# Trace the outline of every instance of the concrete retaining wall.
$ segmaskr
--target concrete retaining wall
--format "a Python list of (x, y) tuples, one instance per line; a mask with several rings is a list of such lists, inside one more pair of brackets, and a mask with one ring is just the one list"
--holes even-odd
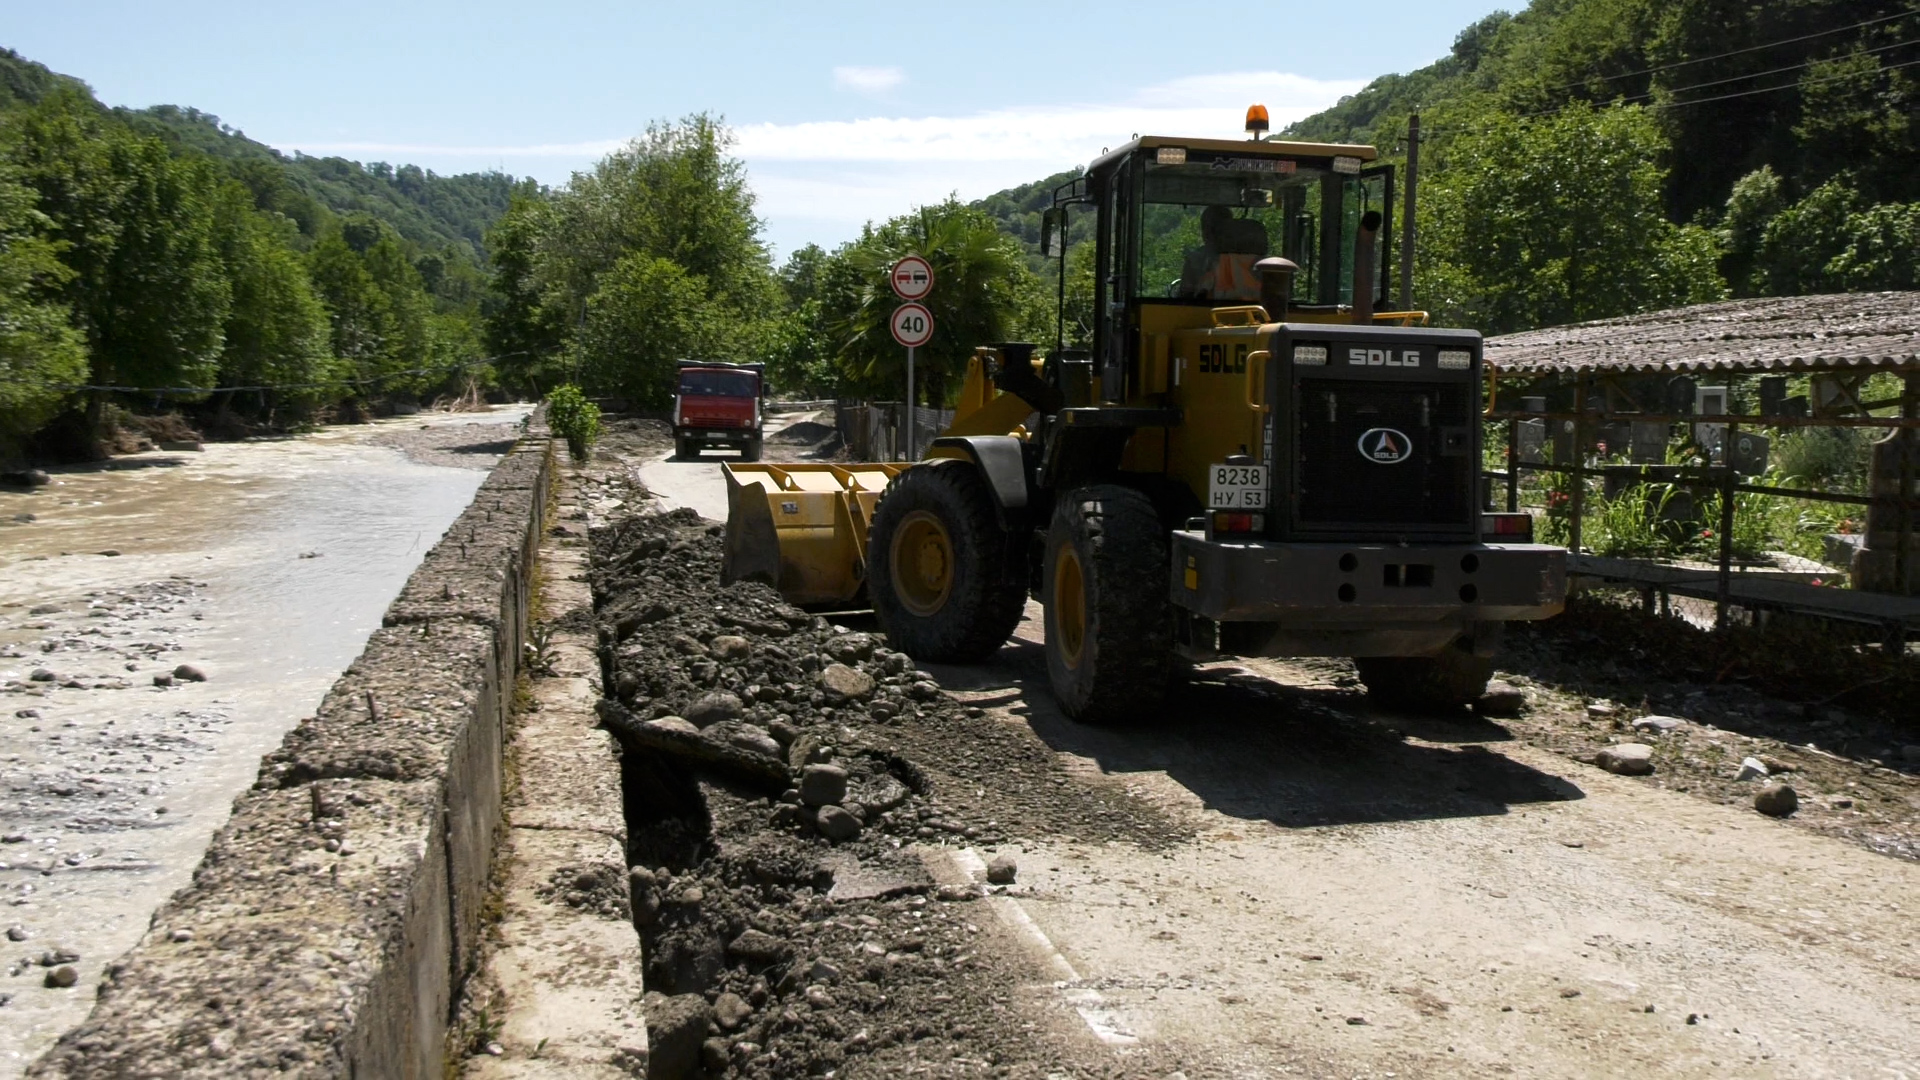
[(242, 795), (187, 886), (163, 904), (140, 942), (109, 971), (92, 1014), (28, 1070), (35, 1079), (280, 1075), (373, 1078), (440, 1078), (446, 1032), (460, 984), (476, 960), (490, 861), (501, 811), (503, 737), (529, 617), (531, 568), (541, 534), (553, 467), (552, 441), (538, 414), (526, 434), (483, 483), (475, 499), (416, 570), (359, 657), (307, 718), (265, 759), (254, 788)]

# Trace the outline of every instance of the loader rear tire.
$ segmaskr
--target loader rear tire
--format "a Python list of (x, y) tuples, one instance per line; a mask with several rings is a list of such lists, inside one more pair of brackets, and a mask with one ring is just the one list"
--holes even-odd
[(1020, 619), (1026, 598), (1019, 545), (1000, 525), (991, 491), (972, 461), (947, 460), (907, 468), (888, 484), (876, 508), (868, 540), (868, 593), (878, 622), (893, 647), (917, 659), (939, 662), (976, 662), (990, 655), (1007, 640)]
[(1437, 655), (1429, 657), (1368, 657), (1355, 659), (1356, 668), (1371, 697), (1378, 703), (1389, 707), (1410, 710), (1433, 709), (1456, 710), (1472, 704), (1484, 694), (1493, 670), (1492, 657), (1475, 656), (1464, 639), (1454, 643)]
[(1172, 676), (1173, 615), (1168, 596), (1169, 558), (1168, 535), (1151, 500), (1140, 491), (1117, 485), (1095, 485), (1069, 491), (1058, 500), (1047, 538), (1042, 593), (1045, 610), (1045, 654), (1052, 688), (1065, 714), (1084, 722), (1110, 722), (1138, 718), (1160, 706)]

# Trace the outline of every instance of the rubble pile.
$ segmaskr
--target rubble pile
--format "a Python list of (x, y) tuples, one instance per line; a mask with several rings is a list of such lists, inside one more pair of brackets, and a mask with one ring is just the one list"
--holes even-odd
[[(625, 517), (593, 532), (595, 613), (609, 693), (600, 716), (623, 741), (633, 916), (643, 941), (653, 1075), (764, 1077), (898, 1075), (923, 1068), (977, 1075), (1086, 1075), (1063, 1036), (1021, 1029), (1009, 995), (1041, 977), (978, 901), (989, 886), (949, 874), (937, 884), (940, 846), (989, 848), (1064, 827), (1157, 848), (1186, 838), (1188, 831), (1108, 786), (1069, 779), (1045, 744), (946, 697), (932, 679), (876, 637), (801, 611), (758, 583), (719, 584), (720, 528), (683, 510)], [(991, 880), (1012, 880), (1015, 860), (1002, 857)]]

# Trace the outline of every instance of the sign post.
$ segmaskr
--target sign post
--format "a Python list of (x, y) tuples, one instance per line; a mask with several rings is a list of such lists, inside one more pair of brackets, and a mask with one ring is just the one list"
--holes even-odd
[(915, 302), (908, 302), (897, 308), (890, 319), (890, 326), (894, 339), (907, 349), (907, 384), (905, 434), (907, 461), (915, 458), (914, 373), (915, 349), (930, 340), (933, 332), (933, 318), (927, 307)]
[(918, 301), (930, 294), (934, 281), (932, 267), (922, 256), (908, 255), (899, 260), (889, 271), (890, 283), (896, 295), (906, 302), (895, 310), (890, 320), (890, 328), (895, 341), (907, 349), (905, 417), (905, 443), (907, 460), (915, 460), (915, 412), (914, 383), (915, 349), (930, 340), (933, 332), (933, 319), (930, 311)]

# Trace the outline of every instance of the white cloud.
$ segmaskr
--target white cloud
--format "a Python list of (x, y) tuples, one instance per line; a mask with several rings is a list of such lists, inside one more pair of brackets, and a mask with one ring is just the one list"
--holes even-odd
[(877, 94), (893, 89), (905, 81), (905, 73), (897, 67), (838, 66), (833, 69), (833, 81), (836, 89), (852, 91), (867, 94)]
[[(1190, 76), (1147, 86), (1119, 102), (1011, 107), (954, 116), (873, 116), (855, 120), (743, 125), (734, 128), (773, 244), (784, 252), (811, 241), (830, 246), (850, 237), (862, 222), (887, 218), (952, 193), (969, 200), (1082, 164), (1141, 133), (1241, 139), (1245, 107), (1257, 101), (1267, 105), (1276, 131), (1363, 88), (1362, 80), (1316, 80), (1275, 70)], [(294, 144), (309, 153), (337, 153), (392, 160), (407, 158), (444, 172), (512, 161), (544, 178), (556, 178), (626, 144), (623, 138), (566, 143), (461, 147), (379, 143)], [(835, 68), (836, 84), (868, 92), (880, 92), (904, 78), (898, 69)]]

